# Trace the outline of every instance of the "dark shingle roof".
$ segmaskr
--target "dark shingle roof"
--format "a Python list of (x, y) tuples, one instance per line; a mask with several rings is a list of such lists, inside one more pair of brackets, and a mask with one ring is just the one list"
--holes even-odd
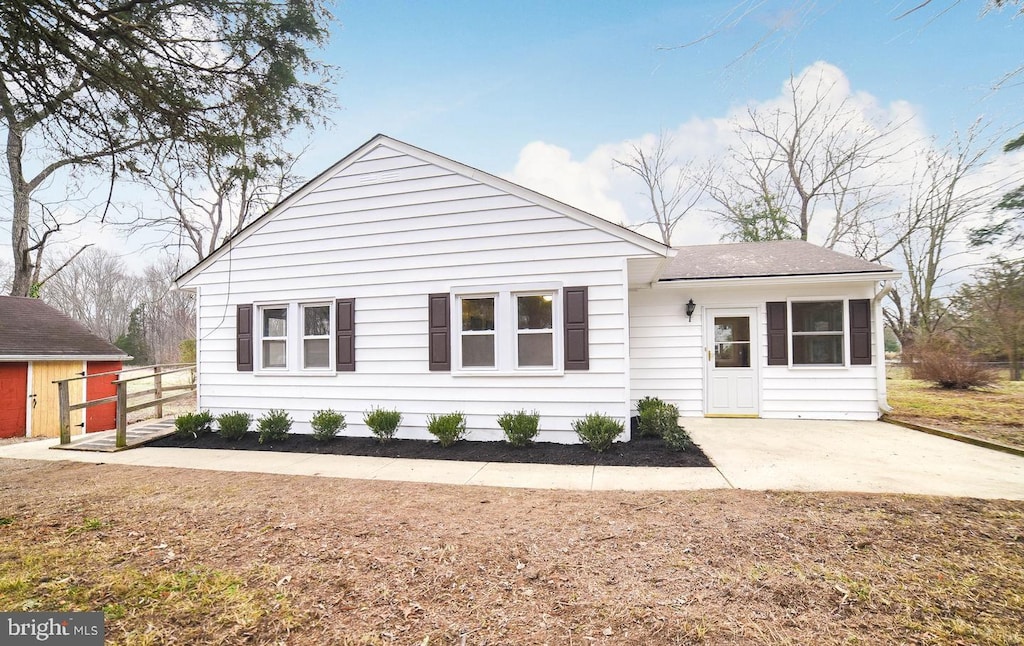
[(0, 356), (74, 356), (128, 357), (126, 353), (89, 330), (83, 325), (37, 299), (6, 296), (0, 296)]
[(826, 275), (892, 272), (891, 268), (798, 240), (707, 245), (678, 247), (678, 253), (662, 274), (660, 281), (708, 279)]

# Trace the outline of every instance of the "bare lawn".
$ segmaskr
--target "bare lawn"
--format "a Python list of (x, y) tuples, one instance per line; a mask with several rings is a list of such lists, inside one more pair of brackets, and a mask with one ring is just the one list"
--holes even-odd
[(889, 403), (894, 407), (889, 417), (965, 434), (1024, 449), (1024, 382), (1001, 380), (989, 388), (969, 390), (948, 390), (937, 387), (927, 382), (906, 378), (903, 368), (890, 368), (887, 382)]
[(1024, 637), (1024, 503), (886, 495), (742, 492), (594, 493), (499, 489), (71, 463), (0, 460), (0, 610), (104, 610), (110, 644), (876, 644), (1023, 644)]

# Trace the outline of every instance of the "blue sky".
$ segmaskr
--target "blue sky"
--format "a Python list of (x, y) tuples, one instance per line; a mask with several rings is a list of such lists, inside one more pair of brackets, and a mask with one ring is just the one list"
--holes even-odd
[[(324, 58), (342, 71), (336, 90), (342, 107), (328, 130), (317, 134), (300, 170), (312, 176), (379, 131), (496, 174), (510, 174), (524, 146), (537, 140), (556, 145), (581, 159), (600, 146), (675, 127), (692, 118), (723, 118), (732, 107), (777, 96), (786, 77), (819, 60), (842, 69), (855, 92), (871, 93), (882, 104), (906, 100), (930, 131), (942, 137), (984, 115), (997, 130), (1021, 128), (1022, 86), (991, 90), (1000, 77), (1023, 62), (1024, 20), (1006, 10), (981, 17), (982, 2), (938, 0), (902, 19), (896, 17), (919, 2), (892, 0), (625, 2), (406, 2), (354, 0), (340, 3), (333, 9), (338, 23)], [(666, 50), (710, 34), (711, 38), (690, 47)]]

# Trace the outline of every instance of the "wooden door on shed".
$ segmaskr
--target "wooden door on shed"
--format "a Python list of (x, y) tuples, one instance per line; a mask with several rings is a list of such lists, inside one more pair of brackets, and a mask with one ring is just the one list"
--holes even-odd
[[(31, 391), (30, 396), (35, 395), (35, 402), (31, 416), (31, 437), (58, 437), (60, 432), (58, 386), (52, 381), (81, 376), (84, 369), (84, 363), (80, 361), (49, 361), (47, 362), (33, 362)], [(69, 383), (69, 399), (71, 404), (83, 402), (83, 392), (85, 380), (79, 379)], [(72, 435), (82, 433), (83, 410), (71, 411), (71, 431)]]
[[(95, 432), (114, 429), (116, 425), (116, 403), (112, 402), (89, 407), (86, 411), (86, 432)], [(87, 380), (86, 393), (86, 400), (91, 401), (116, 396), (116, 387), (113, 383), (119, 376), (115, 374), (96, 377), (91, 377)], [(122, 370), (122, 362), (118, 361), (109, 362), (94, 361), (89, 361), (87, 365), (87, 374), (91, 375)]]
[(28, 362), (20, 362), (6, 363), (0, 363), (0, 438), (20, 437), (26, 435), (26, 408), (28, 399), (27, 384)]

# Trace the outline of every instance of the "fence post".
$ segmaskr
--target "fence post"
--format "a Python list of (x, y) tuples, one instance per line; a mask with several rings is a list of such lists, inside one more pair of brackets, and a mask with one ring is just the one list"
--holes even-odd
[[(158, 365), (154, 367), (154, 394), (155, 398), (158, 402), (162, 397), (162, 380), (161, 373), (162, 367)], [(156, 419), (162, 419), (163, 415), (163, 407), (162, 403), (156, 403)]]
[(117, 382), (116, 422), (116, 433), (115, 448), (123, 448), (127, 445), (126, 438), (127, 414), (127, 383)]
[(64, 380), (58, 382), (59, 412), (60, 436), (60, 445), (70, 444), (70, 402), (68, 381)]

